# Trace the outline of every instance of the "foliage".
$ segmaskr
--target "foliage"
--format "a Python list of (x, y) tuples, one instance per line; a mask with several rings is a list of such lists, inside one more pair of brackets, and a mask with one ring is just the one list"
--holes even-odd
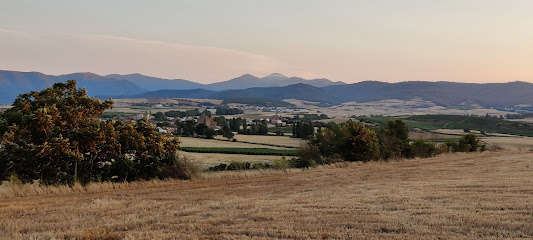
[(302, 145), (299, 150), (298, 160), (297, 158), (292, 164), (292, 167), (301, 168), (305, 168), (312, 167), (316, 166), (317, 163), (323, 163), (322, 158), (320, 151), (317, 146), (310, 144), (302, 144)]
[(447, 145), (449, 150), (453, 152), (474, 152), (482, 149), (484, 150), (485, 149), (485, 145), (481, 143), (478, 136), (472, 133), (470, 133), (465, 135), (457, 140), (453, 139), (448, 140), (445, 145)]
[(234, 135), (232, 131), (228, 125), (225, 125), (222, 130), (222, 136), (226, 138), (231, 139), (235, 136)]
[(183, 117), (187, 117), (200, 116), (201, 114), (199, 110), (198, 109), (194, 109), (192, 110), (180, 111), (172, 110), (164, 113), (165, 116), (168, 117), (178, 117), (182, 118)]
[[(416, 115), (404, 119), (404, 121), (411, 130), (417, 128), (425, 130), (434, 130), (443, 128), (448, 129), (458, 129), (462, 130), (466, 129), (471, 130), (477, 130), (492, 133), (499, 133), (533, 137), (533, 125), (531, 124), (508, 121), (498, 117), (486, 116), (484, 117), (468, 115), (463, 116), (459, 115)], [(364, 116), (356, 118), (363, 122), (375, 123), (381, 126), (385, 126), (390, 118), (379, 116), (375, 116), (369, 117)]]
[(226, 171), (239, 170), (260, 169), (266, 169), (273, 168), (274, 165), (269, 163), (263, 163), (259, 162), (259, 163), (241, 162), (232, 161), (230, 164), (221, 163), (217, 165), (208, 168), (209, 171)]
[(233, 119), (229, 119), (229, 127), (230, 127), (232, 131), (239, 132), (240, 130), (240, 128), (242, 123), (242, 119), (240, 118), (231, 118)]
[(153, 113), (154, 119), (154, 120), (159, 121), (165, 121), (166, 119), (166, 117), (164, 113), (162, 112), (158, 112), (154, 114)]
[(176, 121), (175, 123), (181, 136), (193, 136), (196, 129), (197, 130), (201, 130), (195, 128), (196, 122), (195, 122), (191, 120), (182, 122)]
[(249, 127), (249, 129), (247, 125), (243, 130), (244, 134), (255, 135), (268, 135), (268, 124), (266, 120), (261, 120), (263, 121), (254, 121)]
[(242, 114), (245, 112), (242, 110), (237, 108), (233, 108), (222, 106), (224, 107), (217, 107), (216, 110), (216, 115), (231, 115)]
[(204, 135), (206, 139), (214, 139), (214, 136), (218, 135), (217, 134), (215, 130), (211, 128), (205, 128), (203, 132), (203, 136)]
[(401, 119), (389, 119), (387, 123), (387, 127), (383, 129), (377, 131), (379, 141), (380, 151), (380, 158), (384, 159), (405, 157), (407, 155), (406, 151), (408, 151), (409, 144), (408, 133), (409, 132), (408, 127)]
[(437, 150), (436, 146), (434, 142), (427, 142), (422, 139), (417, 139), (412, 142), (409, 146), (409, 148), (406, 154), (406, 157), (411, 157), (409, 158), (416, 157), (425, 158), (432, 157), (436, 154), (436, 150)]
[(376, 133), (361, 123), (355, 122), (351, 120), (340, 125), (334, 124), (330, 125), (326, 128), (324, 128), (313, 136), (310, 143), (318, 148), (322, 156), (328, 157), (338, 153), (341, 157), (347, 161), (365, 161), (376, 160), (379, 156), (379, 142)]
[(304, 122), (298, 121), (294, 123), (293, 124), (293, 137), (304, 139), (309, 139), (314, 133), (314, 126), (312, 122)]
[(289, 168), (289, 161), (284, 157), (280, 157), (282, 158), (276, 159), (273, 162), (272, 168), (275, 169), (280, 170), (284, 170), (288, 168)]
[(207, 125), (203, 123), (199, 123), (198, 126), (197, 124), (194, 131), (199, 135), (203, 135), (206, 128), (207, 130), (208, 126)]
[(310, 121), (314, 121), (318, 120), (329, 119), (329, 117), (325, 114), (319, 114), (321, 115), (315, 114), (304, 114), (303, 117), (300, 118), (298, 115), (293, 118), (292, 120), (295, 121), (305, 121), (303, 122)]
[(45, 90), (20, 95), (2, 117), (7, 120), (7, 128), (1, 138), (0, 151), (1, 178), (15, 174), (23, 183), (39, 179), (42, 184), (71, 184), (77, 181), (84, 183), (98, 181), (150, 179), (158, 176), (162, 168), (174, 165), (177, 159), (178, 140), (174, 138), (157, 133), (154, 127), (148, 124), (145, 119), (134, 123), (126, 123), (119, 121), (100, 121), (97, 117), (112, 106), (113, 102), (109, 100), (102, 102), (100, 100), (88, 97), (85, 89), (77, 89), (75, 80), (70, 80), (65, 83), (57, 83)]
[(213, 119), (217, 124), (217, 125), (222, 127), (226, 125), (227, 125), (227, 121), (225, 117), (223, 116), (216, 116), (218, 117), (214, 117)]

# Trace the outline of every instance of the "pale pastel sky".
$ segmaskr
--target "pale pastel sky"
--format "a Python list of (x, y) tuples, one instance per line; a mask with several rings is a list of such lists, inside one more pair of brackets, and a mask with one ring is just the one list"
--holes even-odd
[(439, 1), (417, 0), (394, 1), (372, 0), (266, 0), (262, 1), (238, 0), (140, 1), (136, 0), (90, 1), (46, 0), (0, 0), (0, 70), (37, 71), (54, 75), (76, 72), (92, 72), (103, 75), (113, 73), (138, 73), (167, 78), (181, 78), (204, 83), (226, 80), (246, 73), (263, 76), (276, 72), (291, 76), (310, 78), (322, 77), (337, 81), (354, 82), (373, 80), (392, 82), (415, 80), (438, 81), (483, 82), (533, 81), (533, 0), (496, 1), (492, 0), (453, 0)]

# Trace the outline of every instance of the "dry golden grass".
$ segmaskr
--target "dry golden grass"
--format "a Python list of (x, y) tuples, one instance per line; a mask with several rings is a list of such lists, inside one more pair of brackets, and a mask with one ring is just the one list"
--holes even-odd
[(232, 154), (209, 153), (205, 153), (185, 152), (181, 151), (179, 154), (183, 156), (200, 164), (201, 169), (205, 169), (211, 166), (217, 165), (221, 163), (226, 163), (226, 164), (230, 163), (234, 161), (239, 162), (246, 162), (255, 163), (260, 162), (267, 163), (271, 163), (273, 160), (281, 158), (281, 156), (265, 155), (254, 155)]
[[(272, 144), (276, 145), (294, 147), (298, 147), (302, 144), (301, 143), (306, 141), (298, 138), (292, 138), (288, 136), (277, 136), (249, 135), (245, 135), (239, 134), (234, 136), (238, 141), (242, 141), (254, 143), (268, 144)], [(261, 145), (253, 145), (257, 147)], [(273, 147), (268, 147), (271, 148)]]
[(533, 138), (529, 137), (511, 136), (507, 137), (482, 137), (481, 140), (486, 143), (489, 147), (491, 146), (495, 146), (499, 147), (503, 149), (517, 151), (533, 151)]
[[(289, 149), (284, 147), (277, 147), (260, 145), (256, 144), (237, 142), (228, 141), (224, 141), (213, 139), (196, 138), (188, 137), (181, 137), (180, 139), (181, 143), (180, 146), (185, 147), (215, 147), (238, 148), (261, 148), (284, 149)], [(236, 138), (240, 140), (244, 135), (236, 135)], [(290, 138), (288, 137), (277, 137), (281, 139)], [(270, 137), (276, 138), (274, 135)], [(286, 144), (277, 144), (280, 145), (284, 145)], [(257, 139), (256, 142), (260, 142)], [(290, 140), (285, 142), (291, 142)], [(218, 139), (223, 139), (222, 137)], [(265, 136), (268, 137), (270, 136)], [(254, 141), (249, 141), (252, 142)], [(295, 145), (298, 146), (300, 145)]]
[(143, 183), (95, 185), (89, 190), (82, 189), (40, 193), (35, 197), (9, 197), (0, 200), (0, 237), (4, 239), (181, 239), (373, 239), (377, 238), (398, 239), (460, 239), (533, 238), (533, 153), (525, 152), (482, 153), (446, 155), (428, 159), (416, 159), (397, 162), (376, 162), (364, 164), (347, 164), (343, 167), (323, 167), (307, 171), (293, 170), (288, 173), (267, 171), (261, 172), (231, 173), (227, 179), (222, 175), (210, 176), (203, 180), (188, 181), (156, 181)]

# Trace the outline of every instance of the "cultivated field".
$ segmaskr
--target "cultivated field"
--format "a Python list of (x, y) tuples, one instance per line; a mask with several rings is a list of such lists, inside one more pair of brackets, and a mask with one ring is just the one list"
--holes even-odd
[(533, 138), (529, 137), (509, 136), (511, 137), (482, 137), (481, 140), (486, 143), (490, 146), (492, 146), (508, 150), (521, 151), (533, 151)]
[(483, 115), (487, 114), (499, 116), (510, 113), (493, 109), (483, 108), (479, 106), (474, 106), (468, 109), (456, 109), (440, 106), (430, 101), (426, 101), (422, 99), (416, 98), (409, 100), (401, 100), (393, 99), (370, 102), (359, 103), (357, 102), (349, 102), (338, 105), (327, 107), (321, 107), (316, 103), (293, 99), (283, 100), (294, 104), (300, 108), (308, 109), (310, 114), (311, 113), (325, 114), (331, 117), (349, 117), (354, 115), (359, 116), (368, 116), (372, 115), (393, 116), (424, 115), (429, 114), (441, 114), (464, 115), (468, 114), (473, 115)]
[(222, 163), (228, 164), (232, 162), (239, 162), (262, 163), (272, 163), (276, 159), (282, 158), (280, 156), (264, 155), (254, 155), (232, 154), (210, 153), (205, 153), (187, 152), (181, 151), (179, 154), (182, 156), (187, 157), (188, 159), (198, 163), (202, 169), (206, 169), (212, 166)]
[[(184, 137), (180, 138), (181, 143), (180, 146), (185, 147), (221, 148), (265, 148), (285, 150), (296, 150), (293, 148), (270, 146), (260, 145), (263, 144), (273, 144), (282, 146), (299, 147), (302, 140), (293, 138), (277, 136), (237, 135), (234, 137), (240, 140), (236, 142), (226, 141), (221, 137), (217, 137), (218, 140), (198, 138)], [(223, 163), (227, 164), (232, 162), (271, 163), (276, 159), (282, 158), (280, 156), (260, 155), (227, 154), (215, 153), (204, 153), (186, 152), (182, 151), (179, 153), (189, 159), (199, 163), (203, 170), (209, 167)], [(246, 141), (260, 144), (243, 143), (239, 141)]]
[(86, 190), (80, 187), (48, 194), (43, 189), (41, 196), (2, 199), (0, 205), (0, 236), (4, 239), (40, 239), (65, 238), (88, 239), (336, 239), (456, 239), (533, 238), (533, 152), (486, 152), (482, 153), (445, 155), (436, 158), (406, 160), (398, 162), (379, 162), (320, 168), (306, 171), (294, 170), (288, 172), (253, 172), (247, 178), (238, 174), (209, 176), (204, 180), (95, 185)]
[[(236, 142), (220, 140), (208, 139), (200, 138), (184, 137), (179, 138), (181, 142), (180, 146), (185, 147), (215, 147), (220, 148), (218, 147), (237, 148), (251, 148), (266, 147), (261, 145), (248, 143), (239, 142), (239, 141)], [(285, 147), (278, 147), (270, 146), (267, 148), (278, 149), (290, 149)], [(238, 140), (243, 140), (245, 135), (236, 135), (235, 138), (240, 139)], [(280, 139), (285, 140), (285, 138), (290, 139), (287, 137), (281, 137), (271, 136)], [(259, 140), (258, 140), (252, 142), (256, 142), (261, 143), (267, 143)], [(255, 137), (250, 138), (245, 138), (249, 140), (251, 139), (255, 139)], [(288, 142), (293, 142), (287, 140), (284, 145)], [(223, 138), (217, 138), (220, 139), (225, 139)], [(290, 144), (286, 146), (291, 146)], [(297, 141), (293, 141), (296, 142), (299, 140), (295, 140)], [(283, 144), (278, 144), (281, 145)], [(295, 145), (298, 146), (300, 145)]]
[[(288, 136), (275, 136), (253, 135), (244, 135), (240, 134), (233, 136), (240, 141), (255, 143), (270, 144), (271, 144), (283, 146), (295, 147), (299, 147), (305, 141), (297, 138), (292, 138)], [(220, 135), (218, 138), (222, 139), (221, 138)]]

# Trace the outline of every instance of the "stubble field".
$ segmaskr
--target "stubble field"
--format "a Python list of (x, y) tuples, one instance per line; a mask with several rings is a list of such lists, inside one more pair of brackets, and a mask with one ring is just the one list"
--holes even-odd
[(39, 196), (17, 197), (2, 197), (0, 205), (0, 237), (4, 239), (50, 239), (54, 238), (95, 239), (366, 239), (378, 238), (399, 239), (464, 239), (497, 238), (533, 238), (533, 152), (487, 152), (483, 153), (446, 155), (427, 159), (416, 159), (393, 162), (354, 163), (341, 166), (322, 167), (306, 171), (272, 172), (215, 173), (218, 175), (206, 175), (203, 180), (157, 182), (146, 184), (108, 184), (102, 187), (76, 188), (71, 191), (36, 191)]

